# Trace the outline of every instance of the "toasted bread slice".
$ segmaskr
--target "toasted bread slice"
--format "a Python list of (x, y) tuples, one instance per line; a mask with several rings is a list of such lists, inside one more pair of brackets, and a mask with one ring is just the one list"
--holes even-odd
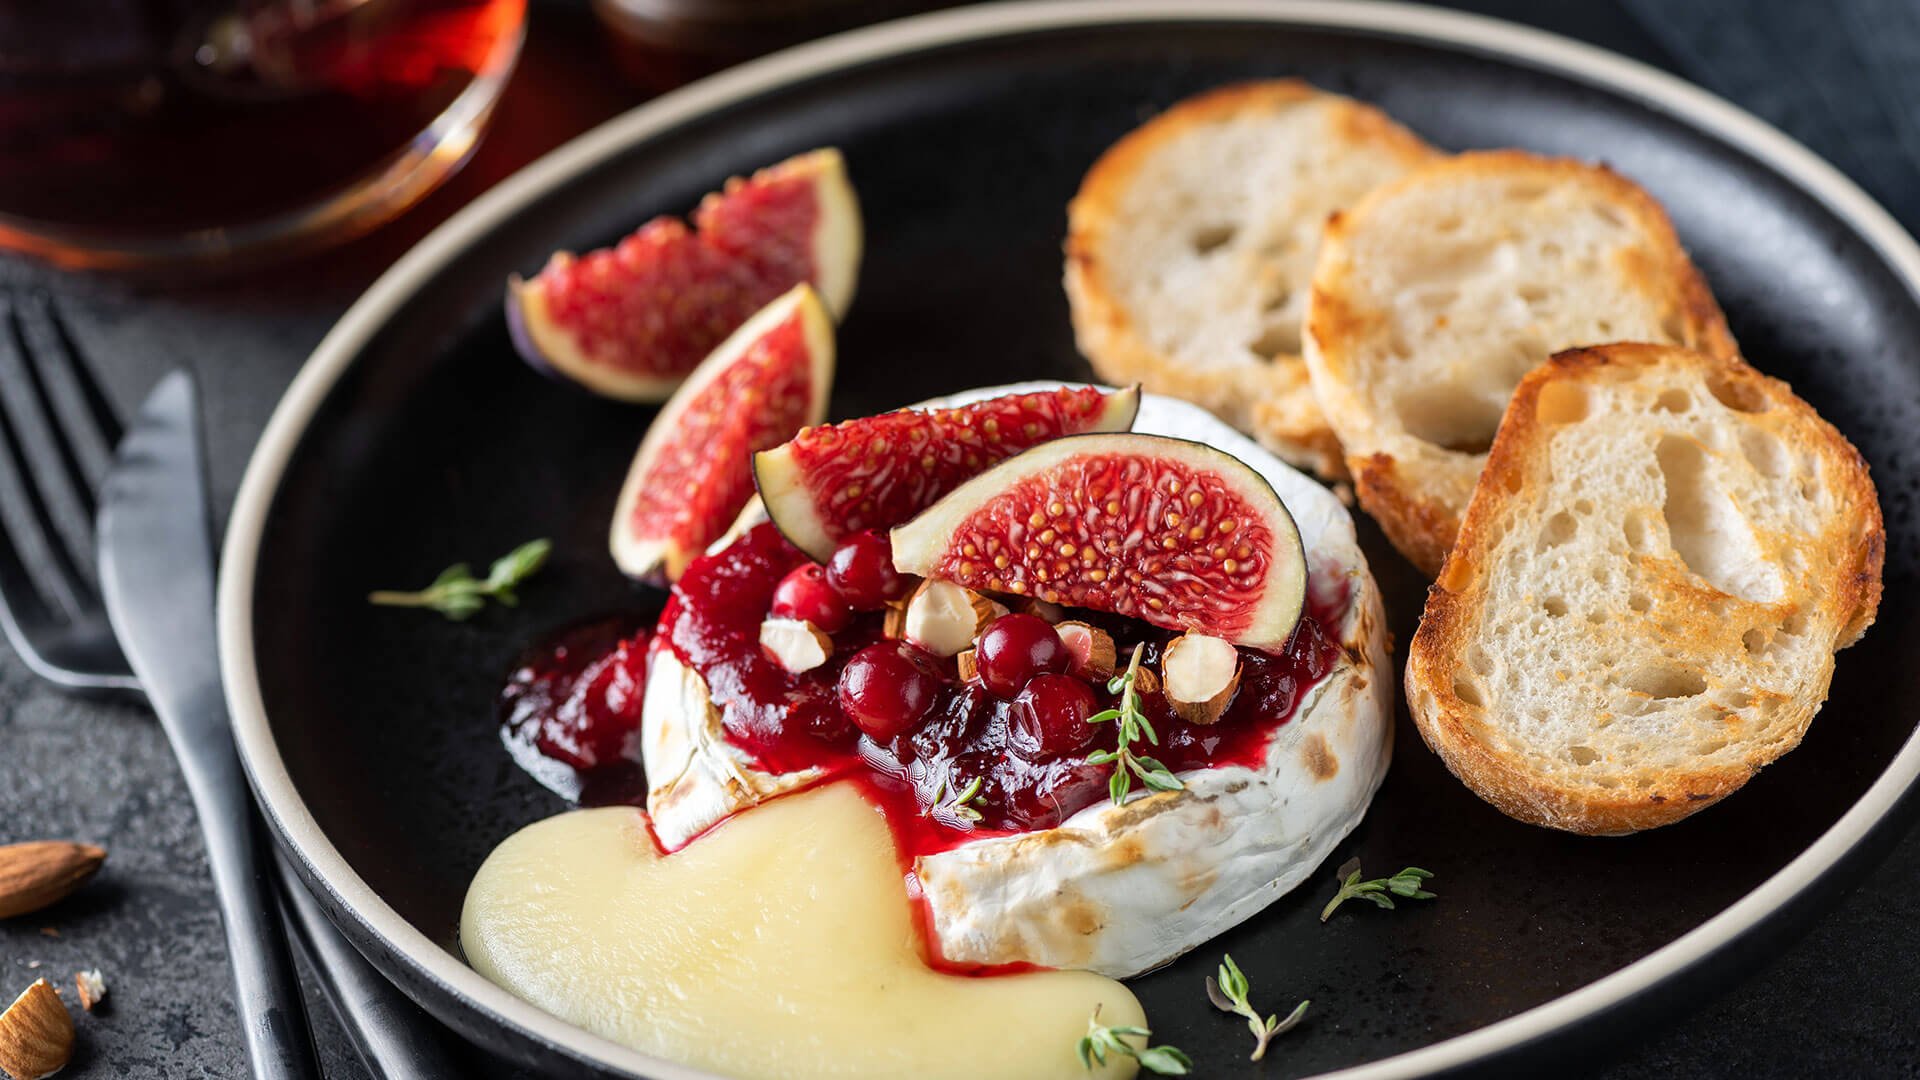
[(1433, 163), (1374, 192), (1329, 224), (1312, 283), (1305, 354), (1317, 400), (1346, 451), (1360, 501), (1400, 551), (1429, 575), (1436, 572), (1448, 549), (1512, 389), (1528, 371), (1562, 349), (1622, 340), (1684, 345), (1721, 357), (1737, 354), (1721, 313), (1657, 202), (1638, 186), (1601, 166), (1510, 151), (1474, 152)]
[(1612, 345), (1560, 354), (1520, 381), (1411, 646), (1405, 680), (1410, 711), (1425, 741), (1470, 788), (1510, 817), (1576, 833), (1621, 834), (1678, 821), (1729, 794), (1799, 741), (1828, 692), (1836, 650), (1855, 641), (1875, 618), (1886, 539), (1875, 491), (1859, 452), (1786, 386), (1733, 359), (1718, 359), (1672, 346)]
[(1096, 162), (1070, 205), (1065, 283), (1079, 346), (1103, 379), (1119, 385), (1140, 381), (1147, 389), (1192, 400), (1251, 434), (1288, 461), (1334, 478), (1345, 475), (1342, 455), (1316, 404), (1299, 355), (1307, 288), (1324, 223), (1330, 213), (1436, 154), (1378, 110), (1292, 79), (1232, 85), (1185, 100), (1121, 139)]

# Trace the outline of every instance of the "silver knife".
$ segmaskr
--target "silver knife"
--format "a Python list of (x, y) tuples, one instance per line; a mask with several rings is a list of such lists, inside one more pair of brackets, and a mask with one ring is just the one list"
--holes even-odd
[(114, 630), (176, 753), (201, 823), (227, 943), (242, 1031), (254, 1076), (263, 1080), (320, 1080), (315, 1051), (293, 964), (276, 910), (271, 856), (235, 749), (219, 677), (215, 640), (214, 561), (193, 383), (184, 372), (166, 376), (149, 397), (120, 446), (103, 487), (98, 522), (102, 595)]

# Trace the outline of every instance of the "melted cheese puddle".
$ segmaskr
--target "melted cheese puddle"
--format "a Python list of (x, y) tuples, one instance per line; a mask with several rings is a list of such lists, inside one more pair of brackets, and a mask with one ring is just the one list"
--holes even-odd
[[(668, 859), (659, 854), (636, 809), (610, 808), (570, 812), (529, 826), (503, 842), (482, 865), (465, 899), (462, 944), (473, 968), (514, 994), (572, 1023), (639, 1050), (713, 1071), (748, 1076), (1087, 1078), (1074, 1049), (1096, 1004), (1103, 1023), (1144, 1025), (1144, 1014), (1130, 991), (1116, 981), (1081, 971), (974, 978), (935, 972), (923, 963), (890, 834), (878, 812), (849, 785), (836, 784), (766, 804), (736, 817)], [(1102, 1076), (1132, 1076), (1133, 1062), (1115, 1056)]]

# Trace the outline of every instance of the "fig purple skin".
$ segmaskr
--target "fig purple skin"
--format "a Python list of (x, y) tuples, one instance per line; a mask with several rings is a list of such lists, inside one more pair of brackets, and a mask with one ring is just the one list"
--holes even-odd
[(568, 381), (539, 350), (526, 324), (526, 316), (521, 297), (521, 288), (509, 287), (504, 298), (505, 315), (510, 338), (518, 354), (532, 369), (546, 377), (561, 381)]

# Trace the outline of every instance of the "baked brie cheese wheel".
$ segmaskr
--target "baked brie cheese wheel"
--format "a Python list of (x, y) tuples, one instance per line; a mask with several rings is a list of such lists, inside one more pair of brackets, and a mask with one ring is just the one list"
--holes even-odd
[[(910, 880), (924, 901), (933, 946), (948, 964), (989, 966), (1021, 963), (1126, 977), (1160, 966), (1243, 921), (1303, 881), (1361, 819), (1388, 766), (1391, 744), (1391, 690), (1382, 604), (1346, 509), (1332, 494), (1196, 406), (1151, 394), (1143, 396), (1134, 431), (1200, 441), (1241, 459), (1269, 481), (1294, 518), (1309, 561), (1308, 604), (1333, 648), (1327, 674), (1299, 695), (1291, 718), (1271, 729), (1264, 745), (1221, 764), (1178, 771), (1181, 790), (1149, 792), (1138, 786), (1121, 806), (1103, 797), (1050, 828), (987, 835), (913, 857)], [(679, 659), (665, 621), (653, 647), (642, 719), (642, 747), (649, 779), (648, 807), (660, 843), (671, 851), (739, 811), (828, 778), (817, 766), (784, 773), (763, 771), (753, 754), (733, 744), (701, 675)], [(1033, 384), (975, 390), (928, 405), (951, 405), (1060, 384)]]

